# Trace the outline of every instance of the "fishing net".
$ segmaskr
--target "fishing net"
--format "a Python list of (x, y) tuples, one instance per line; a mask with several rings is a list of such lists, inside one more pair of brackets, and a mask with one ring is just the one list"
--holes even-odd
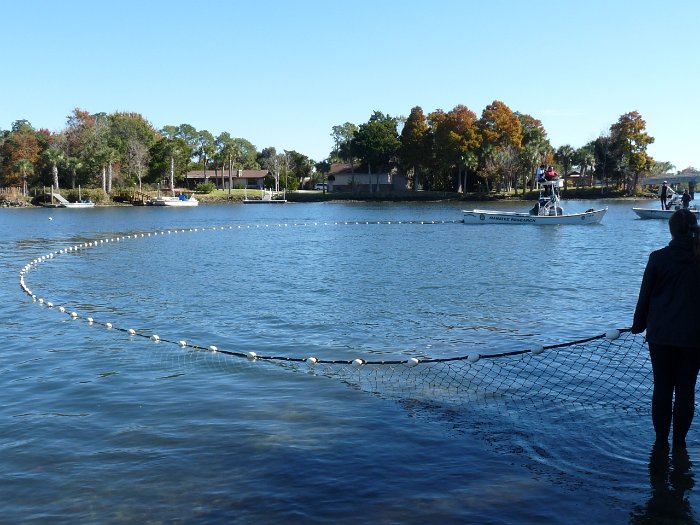
[(179, 358), (228, 360), (256, 366), (276, 366), (315, 377), (339, 380), (355, 388), (388, 398), (463, 405), (470, 405), (498, 400), (523, 403), (527, 402), (566, 404), (587, 407), (605, 407), (648, 413), (652, 385), (651, 370), (644, 336), (630, 333), (628, 329), (616, 329), (588, 338), (547, 346), (533, 347), (495, 354), (470, 353), (462, 356), (445, 358), (410, 357), (383, 361), (359, 358), (351, 360), (330, 360), (307, 356), (280, 356), (238, 352), (169, 339), (103, 322), (98, 319), (84, 316), (63, 306), (56, 305), (32, 292), (25, 281), (25, 276), (43, 262), (66, 253), (131, 238), (127, 237), (85, 243), (47, 254), (28, 263), (19, 273), (21, 289), (35, 302), (71, 318), (107, 328), (128, 337), (149, 339), (168, 346), (170, 352)]

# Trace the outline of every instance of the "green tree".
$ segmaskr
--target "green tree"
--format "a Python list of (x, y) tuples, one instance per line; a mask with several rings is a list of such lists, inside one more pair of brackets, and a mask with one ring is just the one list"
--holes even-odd
[(563, 174), (564, 178), (564, 190), (568, 189), (568, 180), (570, 168), (572, 164), (574, 159), (575, 151), (573, 147), (567, 144), (561, 146), (556, 150), (555, 155), (555, 159), (562, 167)]
[(285, 182), (285, 188), (294, 190), (302, 186), (303, 182), (311, 177), (314, 167), (313, 161), (306, 156), (294, 150), (288, 151), (285, 150), (286, 162), (288, 169), (288, 176), (294, 179), (294, 183), (291, 183), (289, 180)]
[(58, 165), (65, 161), (65, 155), (61, 150), (57, 148), (51, 147), (43, 152), (43, 155), (46, 161), (50, 164), (51, 168), (52, 178), (52, 184), (56, 191), (60, 190), (59, 189)]
[(269, 171), (270, 175), (274, 181), (274, 187), (275, 191), (279, 191), (281, 178), (283, 169), (285, 167), (286, 159), (284, 154), (278, 154), (274, 147), (268, 147), (263, 149), (257, 157), (257, 162), (265, 169)]
[(77, 173), (83, 166), (82, 161), (77, 157), (67, 157), (65, 161), (67, 167), (71, 174), (71, 188), (74, 189), (76, 188)]
[(354, 155), (352, 149), (352, 142), (359, 129), (357, 125), (349, 122), (343, 123), (345, 124), (333, 126), (331, 135), (334, 142), (334, 148), (330, 155), (330, 159), (354, 164)]
[(412, 109), (400, 134), (399, 161), (403, 172), (406, 173), (407, 177), (412, 183), (411, 185), (414, 191), (419, 187), (421, 175), (426, 168), (430, 155), (430, 132), (428, 123), (421, 107), (417, 106)]
[(659, 176), (672, 171), (676, 168), (671, 162), (665, 161), (654, 161), (651, 165), (649, 171), (649, 176)]
[(32, 162), (25, 158), (23, 158), (16, 161), (14, 166), (17, 171), (21, 174), (22, 182), (22, 192), (24, 196), (28, 196), (28, 184), (27, 180), (29, 175), (33, 173), (33, 166)]
[(627, 188), (628, 192), (636, 192), (638, 185), (640, 174), (647, 169), (654, 161), (647, 153), (647, 147), (656, 140), (646, 133), (646, 123), (638, 112), (632, 111), (619, 117), (617, 123), (613, 124), (610, 129), (612, 139), (620, 156), (620, 166), (622, 170), (631, 172), (632, 178)]
[(140, 185), (142, 176), (148, 161), (148, 151), (157, 139), (157, 133), (151, 124), (139, 113), (117, 112), (109, 116), (109, 126), (107, 144), (118, 152), (120, 165), (125, 174), (132, 180), (137, 179)]
[[(384, 168), (388, 170), (390, 161), (396, 157), (400, 144), (397, 131), (397, 120), (376, 110), (367, 123), (361, 125), (353, 141), (352, 148), (367, 166), (368, 174), (372, 175), (372, 168), (376, 170), (378, 188), (379, 182), (379, 175)], [(370, 182), (370, 191), (372, 191), (372, 186)]]
[(240, 169), (259, 169), (260, 165), (257, 161), (257, 157), (258, 153), (255, 146), (249, 141), (243, 138), (233, 138), (234, 163)]
[(573, 157), (573, 162), (578, 166), (580, 174), (581, 180), (586, 182), (588, 185), (592, 185), (593, 181), (589, 179), (589, 174), (592, 174), (595, 166), (595, 146), (594, 142), (589, 142), (589, 143), (576, 150)]
[(175, 135), (170, 135), (162, 138), (158, 141), (149, 149), (148, 182), (153, 183), (168, 179), (171, 188), (175, 186), (175, 180), (179, 177), (183, 176), (188, 170), (192, 153), (191, 147), (186, 143), (184, 139), (180, 138)]
[(540, 120), (536, 119), (528, 114), (522, 114), (515, 112), (521, 124), (522, 134), (522, 148), (519, 154), (522, 168), (521, 172), (522, 176), (522, 187), (525, 188), (527, 180), (529, 179), (531, 189), (535, 188), (536, 180), (534, 173), (539, 166), (546, 163), (546, 159), (551, 154), (552, 148), (547, 138), (547, 134)]
[(228, 132), (223, 132), (215, 138), (215, 152), (214, 156), (215, 170), (220, 168), (222, 179), (223, 181), (224, 171), (228, 167), (229, 178), (231, 178), (235, 159), (237, 155), (237, 145)]
[(616, 173), (620, 174), (618, 168), (619, 162), (616, 158), (615, 146), (612, 138), (608, 135), (601, 135), (594, 141), (595, 165), (595, 172), (598, 178), (605, 182), (606, 187), (614, 178)]
[(205, 129), (199, 132), (197, 140), (197, 145), (194, 153), (199, 156), (199, 161), (205, 174), (208, 166), (208, 161), (214, 156), (216, 149), (215, 139), (211, 133)]

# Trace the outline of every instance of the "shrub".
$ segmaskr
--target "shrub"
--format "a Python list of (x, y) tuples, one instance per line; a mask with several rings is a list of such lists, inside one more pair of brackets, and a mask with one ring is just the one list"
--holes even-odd
[(195, 187), (195, 192), (200, 193), (207, 194), (213, 192), (216, 188), (215, 184), (212, 182), (200, 182), (202, 183), (198, 183)]

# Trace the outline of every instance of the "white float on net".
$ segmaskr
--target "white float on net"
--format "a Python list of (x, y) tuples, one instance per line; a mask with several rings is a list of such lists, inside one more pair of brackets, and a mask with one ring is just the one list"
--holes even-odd
[(613, 330), (610, 330), (605, 333), (605, 337), (609, 340), (615, 340), (620, 337), (620, 331), (616, 329), (611, 329)]

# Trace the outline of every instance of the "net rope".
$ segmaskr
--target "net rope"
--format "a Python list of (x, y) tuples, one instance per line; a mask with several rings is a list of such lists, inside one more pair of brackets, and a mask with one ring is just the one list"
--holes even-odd
[[(649, 411), (652, 385), (651, 369), (644, 336), (632, 334), (628, 328), (614, 329), (592, 337), (545, 346), (539, 346), (492, 354), (469, 353), (461, 356), (445, 358), (408, 357), (394, 360), (348, 359), (321, 359), (311, 356), (258, 355), (254, 352), (247, 353), (196, 344), (127, 328), (83, 314), (39, 296), (30, 289), (27, 283), (28, 274), (45, 262), (70, 252), (78, 252), (103, 245), (158, 235), (203, 231), (208, 228), (185, 229), (143, 233), (103, 239), (77, 244), (39, 257), (26, 264), (19, 273), (19, 284), (25, 294), (36, 304), (53, 310), (73, 320), (103, 327), (131, 338), (141, 338), (173, 347), (171, 351), (183, 358), (211, 357), (255, 364), (264, 363), (317, 377), (332, 378), (364, 391), (394, 399), (412, 399), (430, 403), (471, 404), (493, 400), (542, 403), (546, 401), (588, 407), (605, 407), (645, 413)], [(456, 221), (380, 221), (373, 224), (430, 224), (451, 223)], [(223, 229), (269, 227), (269, 225), (238, 225), (211, 229)], [(333, 224), (371, 224), (353, 221)], [(293, 224), (304, 227), (310, 223)]]

